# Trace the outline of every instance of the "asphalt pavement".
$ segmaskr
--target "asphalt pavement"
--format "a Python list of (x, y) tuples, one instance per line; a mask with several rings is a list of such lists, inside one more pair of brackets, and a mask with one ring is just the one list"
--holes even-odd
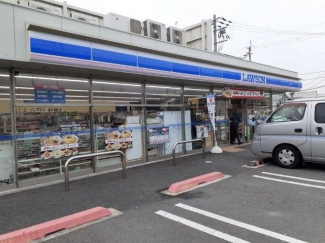
[[(120, 172), (103, 175), (72, 182), (70, 193), (65, 193), (63, 184), (28, 191), (0, 197), (0, 214), (4, 220), (0, 220), (0, 234), (67, 215), (97, 206), (109, 207), (121, 211), (121, 215), (51, 239), (47, 242), (161, 242), (196, 242), (257, 242), (291, 242), (296, 243), (309, 242), (320, 243), (325, 242), (324, 224), (325, 220), (325, 183), (324, 178), (325, 166), (310, 165), (294, 170), (283, 169), (273, 163), (254, 169), (241, 167), (246, 163), (256, 158), (249, 149), (237, 153), (208, 154), (204, 160), (198, 155), (180, 158), (176, 167), (171, 166), (171, 160), (140, 167), (129, 169), (127, 179), (120, 179)], [(232, 177), (174, 197), (159, 193), (172, 183), (213, 171), (219, 171)]]

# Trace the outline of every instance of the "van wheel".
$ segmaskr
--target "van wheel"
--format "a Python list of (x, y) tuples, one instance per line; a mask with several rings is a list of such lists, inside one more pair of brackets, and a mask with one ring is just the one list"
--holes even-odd
[(277, 163), (282, 167), (287, 168), (296, 168), (300, 165), (302, 160), (299, 152), (295, 147), (288, 145), (283, 145), (279, 147), (278, 147), (275, 152), (274, 155), (275, 158)]

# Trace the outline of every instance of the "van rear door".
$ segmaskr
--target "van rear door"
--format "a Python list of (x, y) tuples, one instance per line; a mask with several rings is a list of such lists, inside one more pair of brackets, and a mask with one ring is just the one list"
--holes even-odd
[(325, 163), (325, 102), (313, 102), (312, 106), (311, 119), (311, 135), (310, 133), (311, 141), (311, 150), (312, 160), (316, 162), (321, 162)]

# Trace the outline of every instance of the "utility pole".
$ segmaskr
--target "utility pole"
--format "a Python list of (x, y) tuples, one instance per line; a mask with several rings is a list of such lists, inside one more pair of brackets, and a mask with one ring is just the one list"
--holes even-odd
[[(229, 41), (227, 40), (231, 38), (226, 34), (226, 29), (232, 22), (225, 19), (226, 18), (220, 17), (217, 18), (215, 14), (213, 16), (212, 26), (213, 25), (214, 46), (214, 52), (218, 53), (218, 44), (224, 42)], [(222, 40), (218, 42), (218, 38), (217, 40), (218, 35), (217, 34), (219, 31), (219, 38)], [(217, 25), (218, 23), (223, 25), (225, 26), (219, 26)], [(216, 28), (218, 27), (219, 29)], [(223, 21), (225, 22), (222, 22)]]
[(252, 51), (251, 39), (250, 42), (250, 46), (248, 47), (248, 51), (249, 61), (251, 61), (251, 57), (252, 53), (251, 51)]
[(217, 52), (217, 19), (215, 13), (213, 16), (213, 27), (214, 43), (214, 52)]

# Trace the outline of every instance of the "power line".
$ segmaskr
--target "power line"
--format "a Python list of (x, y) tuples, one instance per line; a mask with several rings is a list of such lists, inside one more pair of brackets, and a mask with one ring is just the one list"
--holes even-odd
[(305, 59), (321, 55), (325, 54), (325, 52), (321, 52), (323, 53), (314, 54), (316, 55), (307, 56), (295, 59), (289, 60), (284, 62), (272, 64), (273, 65), (275, 65), (287, 63), (291, 62)]
[(261, 27), (253, 26), (251, 25), (241, 24), (234, 22), (233, 24), (233, 28), (236, 29), (247, 30), (252, 32), (256, 31), (254, 32), (274, 33), (286, 35), (325, 35), (325, 32), (313, 32), (315, 33), (309, 32), (299, 32), (282, 30), (272, 29)]
[(313, 78), (305, 79), (301, 79), (301, 81), (308, 81), (317, 80), (325, 77), (323, 76), (321, 77)]
[(320, 88), (325, 87), (325, 85), (321, 85), (323, 86), (313, 87), (315, 88), (304, 89), (301, 91), (307, 91), (316, 89)]
[[(240, 49), (244, 48), (244, 46), (243, 46), (246, 42), (246, 41), (234, 47), (229, 50), (231, 52), (233, 52)], [(312, 28), (317, 26), (324, 25), (325, 23), (325, 22), (322, 23), (313, 25), (302, 28), (295, 29), (294, 31), (306, 29)], [(257, 38), (253, 39), (253, 41), (258, 40), (275, 36), (279, 36), (276, 34), (275, 35), (267, 36)], [(242, 47), (239, 47), (240, 46)]]
[(325, 70), (323, 71), (319, 71), (307, 73), (298, 74), (301, 75), (306, 75), (320, 73), (325, 72)]

